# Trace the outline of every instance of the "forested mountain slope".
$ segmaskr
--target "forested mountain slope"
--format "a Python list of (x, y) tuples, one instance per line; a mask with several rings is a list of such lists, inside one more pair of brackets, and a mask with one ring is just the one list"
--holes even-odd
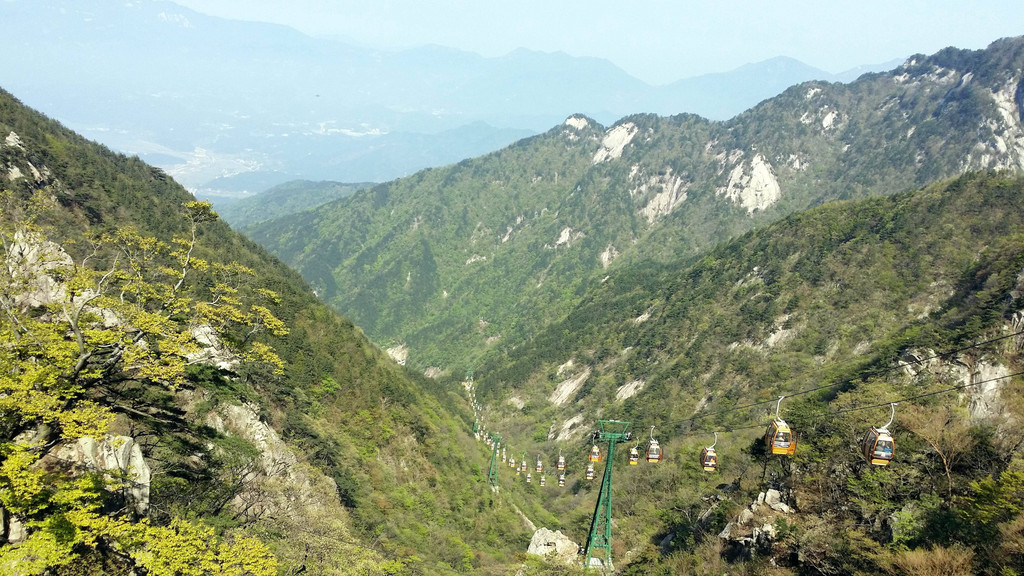
[[(569, 491), (539, 490), (539, 497), (571, 538), (585, 542), (600, 479), (588, 484), (581, 476), (598, 418), (629, 421), (642, 451), (652, 430), (667, 455), (664, 463), (627, 466), (623, 446), (616, 451), (613, 503), (615, 564), (627, 574), (929, 574), (942, 565), (948, 574), (1011, 574), (1024, 569), (1019, 546), (1024, 496), (1020, 394), (1024, 380), (1024, 177), (982, 172), (937, 184), (919, 191), (830, 204), (793, 215), (693, 257), (666, 263), (638, 262), (614, 271), (565, 318), (505, 356), (494, 356), (477, 368), (477, 393), (488, 428), (502, 435), (512, 454), (540, 454), (548, 462), (561, 452), (569, 457)], [(887, 424), (891, 401), (895, 406), (895, 456), (888, 468), (868, 465), (859, 450), (867, 428)], [(777, 408), (798, 436), (796, 456), (766, 458), (762, 437)], [(716, 442), (720, 469), (708, 474), (697, 465), (700, 449)]]
[(230, 228), (161, 171), (87, 141), (0, 91), (0, 229), (5, 265), (0, 270), (0, 461), (0, 506), (3, 512), (0, 572), (24, 574), (107, 574), (145, 568), (150, 574), (210, 573), (427, 574), (499, 565), (530, 536), (511, 509), (496, 503), (478, 469), (484, 457), (469, 433), (465, 401), (395, 364), (350, 323), (319, 302), (296, 273)]
[(405, 345), (412, 367), (436, 366), (460, 375), (488, 350), (514, 346), (550, 322), (559, 320), (616, 266), (645, 259), (662, 262), (697, 253), (731, 237), (794, 212), (837, 199), (851, 199), (906, 190), (977, 168), (1024, 168), (1024, 130), (1021, 113), (1024, 38), (997, 41), (984, 51), (945, 50), (932, 56), (915, 56), (893, 72), (865, 75), (851, 85), (805, 82), (729, 121), (712, 122), (693, 116), (633, 116), (608, 129), (577, 115), (548, 132), (489, 155), (384, 184), (306, 213), (255, 226), (250, 236), (296, 268), (334, 309), (344, 312), (382, 346)]
[(274, 186), (255, 195), (238, 200), (223, 203), (218, 202), (216, 207), (221, 216), (236, 229), (240, 230), (254, 224), (311, 209), (336, 199), (348, 196), (358, 190), (370, 187), (371, 183), (358, 183), (350, 184), (328, 181), (315, 182), (303, 180), (294, 180)]

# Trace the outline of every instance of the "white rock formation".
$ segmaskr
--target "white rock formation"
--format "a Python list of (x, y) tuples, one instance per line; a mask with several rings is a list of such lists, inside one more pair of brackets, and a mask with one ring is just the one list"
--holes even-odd
[[(555, 248), (562, 245), (571, 246), (573, 242), (577, 241), (584, 236), (583, 231), (575, 231), (570, 227), (565, 227), (560, 233), (553, 246)], [(552, 245), (546, 245), (547, 248), (552, 248)]]
[(968, 409), (972, 422), (977, 423), (1005, 414), (1005, 405), (1001, 398), (1001, 391), (1010, 374), (1009, 368), (1002, 365), (981, 361), (975, 365), (973, 374), (965, 375), (965, 380), (979, 384), (966, 389), (969, 396)]
[(190, 363), (199, 363), (214, 366), (223, 370), (233, 370), (237, 367), (241, 360), (238, 355), (225, 346), (214, 329), (210, 325), (203, 324), (190, 327), (191, 335), (202, 348), (200, 351), (185, 356)]
[(581, 116), (570, 116), (565, 120), (564, 124), (567, 128), (562, 133), (569, 141), (574, 142), (580, 139), (579, 131), (585, 129), (589, 124), (586, 118)]
[(625, 400), (633, 396), (641, 390), (645, 384), (645, 380), (633, 380), (617, 389), (616, 394), (616, 400)]
[(601, 162), (621, 157), (625, 148), (640, 130), (633, 122), (626, 122), (612, 128), (607, 131), (600, 148), (593, 157), (592, 163), (597, 164)]
[(564, 406), (569, 400), (579, 389), (590, 375), (591, 371), (591, 367), (586, 367), (584, 371), (576, 376), (570, 377), (558, 384), (556, 388), (549, 397), (549, 401), (559, 406)]
[(270, 515), (298, 518), (332, 504), (324, 499), (334, 496), (333, 482), (318, 471), (300, 462), (294, 453), (271, 426), (260, 420), (255, 409), (247, 405), (221, 405), (206, 415), (206, 423), (221, 433), (241, 438), (254, 446), (259, 452), (257, 466), (242, 472), (243, 476), (239, 480), (241, 488), (231, 504), (245, 518), (258, 518)]
[(553, 439), (559, 442), (567, 441), (580, 434), (585, 428), (581, 426), (584, 422), (584, 418), (583, 414), (578, 414), (563, 422), (557, 434), (554, 431), (554, 426), (549, 433), (549, 439)]
[(70, 466), (73, 472), (96, 471), (121, 473), (128, 482), (125, 496), (129, 498), (139, 516), (148, 513), (151, 476), (151, 471), (143, 456), (140, 446), (131, 437), (106, 435), (99, 443), (92, 437), (79, 438), (76, 442), (63, 444), (51, 452), (45, 459), (51, 457)]
[[(629, 191), (632, 197), (645, 197), (652, 193), (645, 204), (637, 213), (651, 224), (659, 217), (670, 213), (687, 199), (687, 194), (690, 184), (687, 180), (673, 173), (672, 168), (666, 168), (663, 173), (657, 174), (648, 178)], [(635, 173), (631, 172), (631, 180)]]
[(999, 121), (993, 120), (988, 121), (987, 126), (992, 130), (993, 138), (992, 142), (979, 142), (977, 151), (973, 150), (962, 169), (967, 170), (980, 168), (1024, 170), (1024, 128), (1021, 123), (1021, 112), (1015, 98), (1017, 79), (1013, 79), (1000, 90), (991, 93), (999, 116)]
[(535, 532), (531, 540), (527, 553), (544, 557), (549, 560), (567, 565), (576, 565), (579, 561), (578, 555), (579, 545), (559, 531), (553, 531), (542, 527)]
[(770, 165), (761, 154), (756, 154), (749, 164), (741, 163), (735, 166), (730, 174), (726, 186), (718, 188), (717, 193), (742, 206), (750, 213), (756, 210), (763, 210), (775, 204), (781, 197), (781, 188)]
[(618, 257), (619, 253), (613, 244), (608, 244), (606, 248), (600, 255), (600, 259), (603, 268), (607, 269), (610, 264), (614, 259)]
[(20, 136), (13, 131), (11, 131), (5, 138), (4, 143), (6, 146), (14, 148), (20, 150), (24, 150), (24, 148)]
[(558, 367), (556, 373), (559, 377), (563, 376), (567, 371), (571, 371), (575, 366), (575, 361), (571, 358)]
[(899, 365), (907, 375), (913, 378), (924, 372), (928, 372), (964, 387), (961, 393), (968, 403), (968, 412), (972, 425), (1006, 415), (1005, 404), (1001, 398), (1001, 393), (1011, 371), (1005, 366), (985, 359), (969, 359), (963, 358), (946, 361), (938, 357), (933, 350), (924, 350), (908, 350), (901, 355)]
[(386, 352), (394, 361), (400, 365), (405, 365), (409, 352), (407, 347), (403, 344), (400, 344), (396, 346), (388, 348)]
[(22, 307), (38, 307), (62, 301), (66, 298), (64, 285), (51, 275), (63, 269), (67, 269), (75, 265), (72, 259), (59, 244), (43, 239), (33, 234), (19, 231), (14, 235), (12, 244), (6, 256), (6, 265), (12, 278), (21, 285), (15, 297), (15, 304)]
[(264, 472), (269, 474), (280, 472), (291, 475), (297, 463), (297, 458), (272, 427), (259, 419), (257, 412), (253, 407), (246, 405), (222, 405), (207, 414), (206, 423), (220, 433), (238, 436), (255, 446), (260, 451), (260, 461)]
[(570, 116), (565, 120), (564, 124), (573, 128), (577, 130), (582, 130), (588, 126), (588, 122), (586, 118), (581, 116)]
[(2, 534), (4, 540), (9, 544), (18, 544), (24, 541), (28, 536), (26, 528), (21, 520), (13, 516), (9, 516), (4, 508), (0, 508), (0, 527), (6, 527), (6, 532)]

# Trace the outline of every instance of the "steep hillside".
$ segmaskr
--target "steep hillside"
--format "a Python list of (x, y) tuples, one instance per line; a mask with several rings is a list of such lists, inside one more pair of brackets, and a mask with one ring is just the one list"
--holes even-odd
[(852, 199), (909, 189), (976, 168), (1024, 168), (1024, 130), (1021, 113), (1024, 38), (997, 41), (984, 51), (945, 50), (931, 57), (915, 56), (893, 72), (865, 76), (850, 85), (806, 82), (725, 123), (714, 123), (691, 115), (627, 117), (608, 129), (577, 115), (554, 129), (490, 155), (394, 181), (305, 213), (254, 227), (251, 237), (295, 267), (331, 306), (352, 318), (372, 339), (386, 347), (404, 345), (410, 365), (422, 369), (432, 365), (459, 375), (489, 349), (514, 346), (549, 322), (560, 319), (611, 270), (625, 262), (653, 259), (662, 262), (704, 250), (719, 242), (799, 210), (838, 199)]
[[(484, 456), (468, 432), (469, 408), (460, 395), (403, 370), (368, 341), (357, 328), (319, 303), (298, 275), (226, 225), (159, 170), (91, 143), (0, 93), (0, 231), (4, 259), (0, 325), (0, 505), (3, 511), (0, 572), (26, 574), (124, 573), (133, 566), (157, 574), (181, 574), (185, 567), (242, 574), (434, 573), (500, 565), (530, 537), (511, 509), (497, 502), (478, 471)], [(489, 522), (489, 530), (473, 530), (477, 522)]]
[[(475, 370), (483, 417), (515, 454), (569, 457), (569, 491), (539, 490), (542, 507), (561, 520), (557, 526), (579, 543), (586, 539), (600, 479), (588, 484), (581, 475), (598, 418), (629, 421), (643, 451), (651, 430), (668, 455), (663, 463), (626, 466), (623, 446), (616, 453), (613, 501), (615, 563), (628, 574), (730, 573), (815, 574), (926, 574), (924, 566), (948, 566), (949, 574), (1005, 574), (1024, 569), (1018, 544), (1024, 500), (1020, 393), (1024, 384), (1024, 177), (978, 172), (915, 192), (831, 204), (794, 215), (694, 257), (664, 264), (644, 262), (617, 269), (563, 320), (505, 356), (494, 356)], [(888, 422), (891, 401), (895, 406), (895, 457), (889, 467), (872, 467), (858, 452), (867, 428)], [(793, 458), (766, 458), (762, 435), (777, 410), (797, 433), (798, 447)], [(697, 464), (701, 448), (716, 442), (720, 470), (706, 474)]]

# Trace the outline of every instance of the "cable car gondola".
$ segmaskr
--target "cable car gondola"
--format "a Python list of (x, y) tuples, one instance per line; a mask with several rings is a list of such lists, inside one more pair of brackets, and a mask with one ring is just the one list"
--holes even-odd
[(562, 455), (560, 450), (556, 466), (557, 470), (560, 471), (564, 471), (566, 467), (565, 459), (563, 455)]
[(638, 443), (637, 446), (630, 448), (628, 464), (632, 466), (638, 465), (640, 457), (638, 447)]
[(532, 483), (532, 474), (528, 472), (526, 476), (526, 482), (528, 483)]
[(786, 422), (779, 417), (779, 407), (784, 396), (780, 396), (777, 404), (776, 417), (770, 424), (767, 429), (765, 435), (765, 442), (768, 452), (773, 455), (794, 455), (797, 443), (795, 434), (790, 428)]
[(590, 462), (600, 462), (601, 456), (599, 447), (595, 444), (592, 448), (590, 452), (589, 459)]
[(894, 441), (892, 436), (888, 430), (888, 426), (894, 421), (895, 403), (891, 403), (891, 417), (889, 422), (885, 425), (879, 428), (871, 427), (866, 433), (862, 442), (862, 451), (864, 456), (869, 464), (877, 466), (888, 466), (894, 454)]
[(591, 462), (587, 467), (586, 472), (586, 479), (589, 480), (593, 480), (595, 476), (594, 466)]
[(564, 473), (559, 475), (558, 482), (558, 486), (560, 487), (564, 487), (565, 485), (565, 475)]
[(538, 455), (535, 468), (535, 471), (539, 473), (543, 472), (543, 465), (542, 460), (540, 455)]
[(546, 485), (546, 479), (544, 475), (540, 476), (539, 485), (543, 487), (544, 486)]
[(663, 452), (660, 447), (658, 441), (653, 436), (654, 425), (651, 428), (651, 435), (648, 448), (646, 454), (646, 460), (650, 463), (657, 463), (663, 461)]
[(715, 432), (715, 441), (711, 446), (703, 448), (700, 457), (700, 462), (704, 471), (708, 472), (712, 472), (716, 471), (718, 462), (717, 461), (717, 456), (714, 448), (717, 443), (717, 432)]

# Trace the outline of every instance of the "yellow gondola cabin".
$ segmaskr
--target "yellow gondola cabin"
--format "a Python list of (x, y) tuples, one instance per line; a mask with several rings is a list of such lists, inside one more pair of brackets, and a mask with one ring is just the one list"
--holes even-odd
[(716, 443), (717, 445), (717, 432), (715, 432), (715, 441), (712, 445), (702, 449), (700, 457), (700, 461), (702, 469), (707, 472), (712, 472), (716, 471), (718, 463), (715, 448)]
[(765, 438), (766, 447), (769, 453), (773, 455), (787, 455), (791, 456), (795, 453), (796, 447), (796, 436), (784, 420), (776, 419), (767, 427)]

